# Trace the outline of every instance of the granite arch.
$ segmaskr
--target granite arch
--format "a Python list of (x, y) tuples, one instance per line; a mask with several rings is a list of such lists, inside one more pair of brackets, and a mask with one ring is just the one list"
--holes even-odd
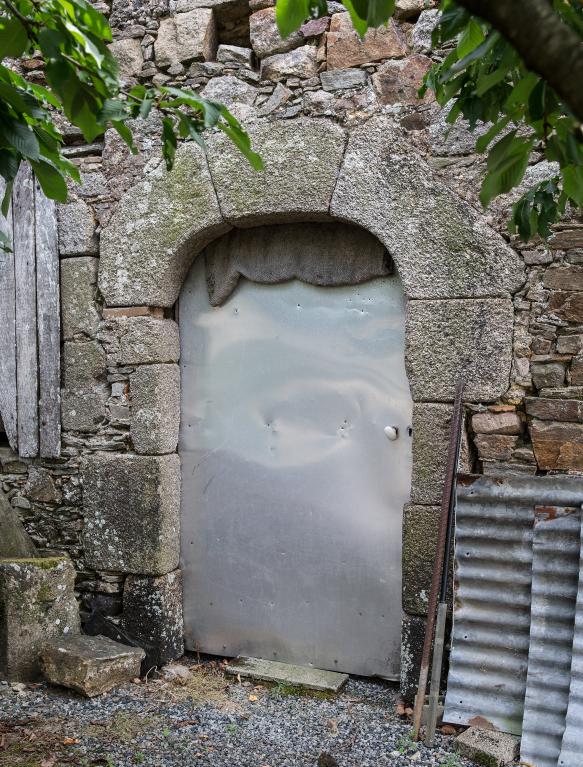
[[(336, 220), (357, 225), (374, 234), (392, 255), (407, 298), (406, 362), (414, 406), (413, 468), (411, 502), (429, 509), (439, 503), (444, 464), (443, 448), (457, 377), (464, 371), (467, 402), (492, 402), (507, 391), (510, 377), (513, 318), (512, 295), (525, 281), (521, 259), (496, 232), (489, 228), (481, 215), (440, 181), (415, 149), (405, 143), (386, 116), (377, 116), (349, 131), (325, 119), (258, 120), (248, 125), (255, 148), (265, 157), (265, 172), (253, 172), (223, 134), (209, 138), (207, 155), (191, 143), (180, 147), (173, 172), (167, 173), (161, 164), (124, 195), (101, 237), (99, 287), (107, 308), (144, 306), (168, 309), (174, 305), (195, 257), (208, 243), (235, 227), (251, 227), (265, 224)], [(405, 582), (403, 600), (411, 615), (420, 615), (419, 585)], [(161, 423), (172, 421), (160, 386), (149, 404), (150, 417), (156, 422), (156, 397), (160, 398)], [(174, 326), (172, 319), (143, 319), (144, 323)], [(135, 452), (157, 453), (154, 441)], [(161, 362), (155, 355), (139, 359), (143, 365)], [(176, 407), (174, 430), (176, 434), (180, 410)]]

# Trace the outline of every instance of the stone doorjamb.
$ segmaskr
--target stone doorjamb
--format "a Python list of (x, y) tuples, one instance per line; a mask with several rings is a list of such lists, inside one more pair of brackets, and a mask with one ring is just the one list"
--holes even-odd
[[(221, 133), (209, 139), (207, 157), (192, 143), (179, 148), (174, 170), (169, 174), (160, 166), (124, 195), (102, 235), (99, 286), (107, 307), (173, 307), (194, 258), (206, 244), (232, 228), (313, 220), (349, 222), (367, 229), (381, 241), (392, 256), (408, 299), (406, 326), (406, 363), (414, 402), (412, 501), (405, 511), (403, 604), (408, 622), (422, 616), (426, 608), (418, 576), (419, 554), (407, 551), (407, 529), (422, 526), (431, 545), (444, 468), (447, 427), (457, 376), (464, 369), (467, 402), (493, 402), (508, 389), (511, 361), (513, 322), (512, 295), (524, 281), (522, 261), (500, 236), (486, 225), (480, 215), (439, 181), (415, 150), (406, 144), (383, 115), (349, 131), (325, 119), (259, 120), (249, 126), (254, 145), (265, 160), (265, 172), (254, 172)], [(122, 316), (108, 320), (119, 330), (118, 365), (135, 367), (130, 376), (132, 411), (131, 435), (134, 454), (95, 454), (84, 461), (85, 543), (88, 563), (97, 569), (131, 573), (124, 595), (124, 610), (152, 593), (160, 618), (159, 631), (149, 639), (161, 645), (180, 630), (180, 582), (178, 573), (180, 466), (177, 451), (180, 405), (178, 326), (173, 320), (150, 316)], [(411, 675), (410, 638), (404, 641), (403, 671)]]

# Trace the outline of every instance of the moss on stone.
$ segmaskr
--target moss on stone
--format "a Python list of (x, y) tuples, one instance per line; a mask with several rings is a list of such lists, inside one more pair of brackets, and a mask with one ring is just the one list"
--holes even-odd
[(402, 557), (403, 579), (403, 606), (408, 613), (424, 615), (427, 610), (427, 601), (429, 594), (439, 526), (439, 506), (429, 506), (411, 505), (405, 507), (403, 525), (403, 550)]
[(496, 758), (484, 752), (479, 751), (473, 756), (473, 760), (481, 767), (498, 767), (498, 762)]
[(328, 690), (316, 690), (300, 685), (295, 685), (283, 682), (262, 682), (261, 684), (269, 688), (271, 696), (278, 697), (297, 696), (325, 700), (335, 699), (338, 693)]

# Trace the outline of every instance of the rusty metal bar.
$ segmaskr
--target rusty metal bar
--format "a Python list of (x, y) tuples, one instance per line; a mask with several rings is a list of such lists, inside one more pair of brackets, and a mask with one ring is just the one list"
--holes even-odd
[(442, 568), (439, 599), (433, 644), (432, 670), (428, 706), (428, 713), (425, 731), (425, 745), (432, 747), (434, 743), (439, 704), (439, 698), (445, 639), (447, 608), (447, 593), (455, 514), (456, 490), (457, 485), (456, 477), (461, 447), (461, 432), (463, 419), (460, 418), (459, 428), (456, 435), (456, 471), (453, 477), (450, 495), (446, 539), (444, 551), (444, 560)]
[[(436, 619), (437, 604), (444, 575), (443, 570), (446, 565), (446, 548), (448, 540), (451, 540), (452, 522), (452, 503), (454, 496), (454, 487), (459, 457), (459, 447), (461, 440), (462, 406), (462, 399), (464, 387), (464, 381), (461, 377), (456, 387), (449, 439), (447, 465), (442, 499), (438, 540), (428, 607), (428, 612), (417, 694), (414, 709), (412, 738), (416, 740), (419, 736), (423, 708), (429, 672), (430, 657)], [(447, 553), (447, 562), (449, 557)]]

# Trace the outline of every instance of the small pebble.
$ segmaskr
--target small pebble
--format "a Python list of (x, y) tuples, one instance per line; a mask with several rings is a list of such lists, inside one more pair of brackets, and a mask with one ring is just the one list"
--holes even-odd
[[(110, 764), (121, 767), (311, 767), (333, 765), (347, 767), (474, 767), (473, 763), (454, 754), (453, 739), (437, 732), (435, 749), (410, 740), (411, 721), (400, 713), (398, 685), (370, 679), (351, 678), (338, 696), (296, 694), (282, 686), (255, 685), (252, 693), (249, 684), (222, 677), (221, 666), (206, 659), (200, 666), (193, 655), (185, 658), (145, 680), (136, 680), (108, 694), (89, 699), (44, 685), (32, 687), (19, 683), (0, 686), (3, 725), (14, 721), (14, 734), (5, 736), (4, 758), (10, 758), (10, 737), (19, 737), (18, 722), (39, 720), (34, 729), (34, 763), (48, 763), (56, 755), (55, 764)], [(190, 682), (197, 682), (190, 698)]]

